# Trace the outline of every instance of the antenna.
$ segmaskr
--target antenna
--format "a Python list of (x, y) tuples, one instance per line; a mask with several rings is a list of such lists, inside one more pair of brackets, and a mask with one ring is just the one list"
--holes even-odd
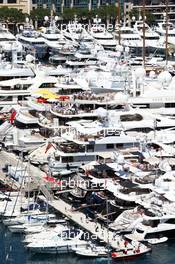
[(119, 40), (118, 44), (120, 45), (121, 44), (121, 40), (120, 27), (120, 0), (118, 0), (117, 5), (117, 10), (118, 24), (118, 40)]
[(145, 0), (143, 0), (143, 47), (142, 52), (143, 62), (143, 66), (145, 69), (145, 19), (146, 21), (145, 12)]
[(110, 253), (109, 238), (109, 221), (108, 214), (109, 212), (108, 199), (106, 199), (106, 205), (107, 219), (107, 264), (110, 264)]
[(165, 17), (166, 25), (166, 33), (165, 46), (166, 60), (166, 68), (168, 64), (168, 7), (169, 1), (167, 0), (165, 0), (166, 6), (166, 13), (165, 11), (166, 15)]

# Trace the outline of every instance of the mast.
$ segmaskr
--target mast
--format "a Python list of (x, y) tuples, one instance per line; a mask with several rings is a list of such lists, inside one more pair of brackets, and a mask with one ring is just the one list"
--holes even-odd
[(166, 60), (166, 67), (168, 63), (168, 9), (169, 1), (167, 0), (165, 0), (166, 8), (166, 19), (165, 17), (166, 21), (166, 31), (165, 46)]
[(145, 19), (146, 21), (145, 13), (145, 0), (143, 0), (143, 5), (142, 9), (143, 13), (143, 47), (142, 52), (143, 64), (144, 69), (145, 67)]
[(121, 44), (121, 40), (120, 27), (120, 0), (118, 0), (117, 3), (116, 7), (117, 5), (117, 15), (118, 21), (117, 19), (118, 23), (118, 42), (119, 40), (118, 44), (120, 45)]
[(108, 197), (106, 200), (106, 205), (107, 219), (107, 264), (110, 264), (110, 252), (109, 237), (109, 221), (108, 214), (109, 210), (108, 203)]
[[(4, 215), (7, 209), (8, 203), (9, 203), (9, 199), (11, 196), (11, 192), (13, 188), (13, 186), (15, 183), (15, 176), (11, 183), (10, 187), (11, 191), (9, 189), (8, 198), (5, 204), (5, 206), (3, 211), (3, 215)], [(20, 159), (19, 157), (17, 163), (14, 174), (16, 176), (19, 164), (20, 160)]]

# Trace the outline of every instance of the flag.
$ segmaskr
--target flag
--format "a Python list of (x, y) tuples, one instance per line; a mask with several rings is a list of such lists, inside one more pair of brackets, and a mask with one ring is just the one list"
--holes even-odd
[(15, 109), (11, 114), (9, 120), (11, 124), (13, 124), (17, 113), (16, 113)]
[(55, 148), (52, 143), (48, 143), (46, 147), (45, 154), (47, 153), (49, 149), (53, 147), (55, 150)]

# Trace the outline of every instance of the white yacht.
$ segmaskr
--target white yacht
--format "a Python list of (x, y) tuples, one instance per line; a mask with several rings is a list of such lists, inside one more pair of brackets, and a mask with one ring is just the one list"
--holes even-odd
[(164, 215), (166, 216), (158, 217), (151, 217), (144, 218), (137, 224), (136, 225), (135, 229), (132, 234), (130, 234), (126, 235), (126, 237), (132, 240), (139, 241), (148, 241), (148, 242), (155, 238), (158, 239), (163, 238), (163, 237), (167, 238), (166, 240), (170, 238), (171, 239), (175, 237), (175, 215)]
[(53, 51), (57, 51), (61, 49), (64, 46), (70, 44), (70, 45), (72, 44), (73, 46), (73, 42), (70, 41), (65, 38), (63, 31), (60, 31), (56, 25), (56, 21), (53, 19), (51, 19), (49, 26), (45, 28), (42, 28), (41, 35), (44, 39), (45, 43), (50, 49), (48, 52), (52, 53)]
[(71, 41), (76, 44), (78, 42), (79, 42), (82, 36), (83, 32), (85, 32), (85, 30), (81, 24), (77, 23), (77, 21), (72, 22), (74, 23), (69, 23), (64, 31), (64, 36), (65, 36), (67, 40)]
[(75, 167), (80, 166), (84, 163), (86, 163), (97, 160), (97, 156), (101, 154), (106, 153), (106, 155), (111, 155), (111, 152), (116, 151), (117, 147), (122, 145), (123, 147), (132, 146), (137, 143), (136, 138), (128, 136), (121, 130), (118, 125), (109, 127), (102, 126), (97, 122), (81, 121), (77, 122), (72, 122), (72, 127), (68, 128), (66, 133), (62, 133), (62, 138), (64, 141), (59, 143), (56, 149), (54, 155), (56, 157), (50, 156), (49, 161), (49, 165), (53, 170), (57, 169), (66, 168), (67, 164), (71, 167)]
[[(142, 48), (143, 46), (143, 42), (141, 38), (141, 37), (137, 31), (130, 27), (126, 26), (122, 26), (120, 29), (120, 33), (121, 43), (124, 47), (125, 46), (132, 48)], [(116, 35), (117, 38), (120, 36)]]
[(96, 55), (91, 52), (91, 50), (84, 45), (81, 44), (79, 48), (75, 53), (73, 58), (68, 60), (67, 60), (65, 64), (70, 67), (82, 67), (93, 65), (97, 65), (98, 61)]
[(1, 51), (7, 53), (11, 53), (14, 48), (15, 50), (16, 48), (17, 52), (22, 52), (23, 49), (21, 43), (17, 41), (15, 37), (5, 26), (5, 25), (0, 24), (0, 47)]
[(34, 30), (34, 29), (33, 25), (30, 24), (28, 20), (24, 28), (19, 29), (19, 34), (16, 35), (17, 40), (23, 45), (24, 49), (31, 53), (33, 55), (41, 59), (42, 58), (45, 56), (46, 52), (46, 45), (44, 39), (38, 31)]
[(27, 248), (33, 252), (38, 253), (47, 253), (60, 254), (64, 254), (69, 252), (73, 252), (73, 248), (77, 245), (78, 248), (83, 248), (89, 243), (84, 240), (81, 239), (82, 235), (83, 237), (83, 232), (80, 230), (74, 230), (68, 229), (70, 230), (64, 231), (60, 234), (59, 234), (47, 239), (41, 239), (28, 244), (27, 247)]
[(42, 239), (45, 240), (49, 238), (51, 238), (57, 235), (65, 230), (67, 230), (67, 226), (66, 226), (62, 224), (56, 224), (56, 226), (54, 225), (53, 227), (47, 226), (41, 231), (37, 233), (33, 234), (27, 234), (25, 235), (25, 239), (22, 241), (27, 244), (34, 242), (38, 242), (37, 241)]
[(9, 230), (13, 233), (39, 233), (45, 230), (45, 226), (47, 222), (47, 221), (51, 220), (55, 220), (55, 215), (51, 214), (47, 214), (44, 216), (39, 216), (33, 220), (31, 215), (28, 215), (28, 219), (27, 217), (24, 223), (20, 223), (13, 225), (8, 226)]
[(164, 22), (159, 22), (156, 28), (155, 27), (155, 31), (159, 34), (161, 39), (162, 39), (162, 42), (165, 42), (166, 38), (166, 27), (168, 27), (168, 43), (172, 44), (173, 46), (175, 42), (175, 29), (174, 25), (170, 22), (169, 21), (167, 25), (166, 21), (162, 21)]
[(134, 26), (134, 30), (139, 34), (143, 42), (143, 28), (145, 28), (145, 46), (150, 48), (157, 49), (165, 49), (165, 45), (160, 41), (160, 37), (158, 33), (157, 33), (149, 27), (147, 23), (146, 22), (144, 27), (143, 22), (144, 21), (136, 21)]
[(90, 33), (92, 37), (96, 40), (96, 42), (100, 45), (105, 49), (114, 50), (116, 50), (117, 42), (114, 38), (112, 34), (107, 31), (103, 28), (102, 28), (98, 25), (94, 24), (96, 25), (92, 25)]

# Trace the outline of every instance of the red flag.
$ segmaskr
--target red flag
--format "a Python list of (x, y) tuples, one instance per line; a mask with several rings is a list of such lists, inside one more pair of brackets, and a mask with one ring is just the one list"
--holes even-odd
[(51, 183), (56, 183), (56, 181), (54, 177), (46, 175), (44, 178), (45, 180)]
[(9, 119), (10, 123), (13, 124), (17, 113), (16, 113), (15, 109), (11, 114), (11, 115)]
[(47, 148), (46, 146), (45, 154), (46, 154), (48, 150), (52, 147), (55, 149), (55, 147), (52, 143), (48, 143)]

